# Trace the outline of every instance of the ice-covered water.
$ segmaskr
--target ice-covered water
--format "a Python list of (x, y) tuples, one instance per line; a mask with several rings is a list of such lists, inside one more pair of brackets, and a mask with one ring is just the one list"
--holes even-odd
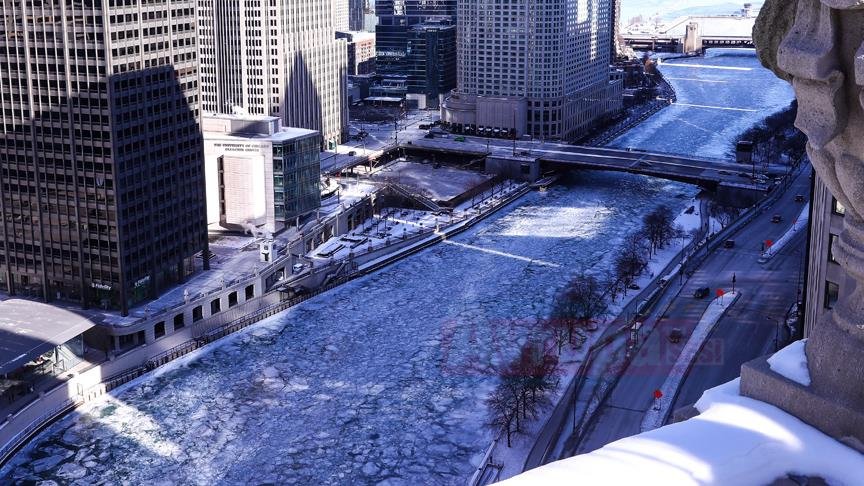
[(770, 114), (787, 107), (795, 96), (789, 84), (762, 67), (753, 50), (711, 49), (707, 57), (668, 60), (660, 64), (660, 70), (676, 91), (677, 102), (655, 114), (638, 127), (616, 139), (609, 145), (622, 148), (631, 147), (666, 153), (676, 153), (713, 158), (734, 159), (734, 142), (741, 133)]
[[(621, 239), (639, 225), (641, 214), (662, 203), (682, 210), (695, 188), (630, 174), (582, 174), (569, 186), (531, 194), (466, 233), (362, 279), (336, 289), (228, 338), (183, 365), (130, 385), (107, 401), (82, 409), (50, 427), (0, 472), (1, 481), (25, 482), (47, 480), (75, 484), (263, 484), (462, 484), (473, 471), (473, 465), (488, 445), (491, 434), (485, 427), (484, 395), (495, 382), (490, 367), (511, 355), (532, 331), (534, 317), (547, 315), (552, 297), (571, 275), (583, 269), (603, 275)], [(615, 144), (655, 150), (722, 157), (736, 135), (767, 113), (680, 106), (665, 109)], [(674, 61), (753, 69), (725, 70), (694, 67), (663, 69), (667, 76), (719, 82), (674, 80), (680, 103), (773, 111), (788, 104), (792, 93), (759, 67), (754, 57)]]
[(531, 195), (468, 232), (370, 276), (348, 284), (257, 325), (188, 364), (126, 389), (110, 401), (76, 413), (51, 427), (31, 450), (20, 455), (3, 473), (23, 478), (144, 483), (173, 482), (187, 484), (238, 483), (353, 483), (460, 484), (472, 473), (472, 464), (488, 445), (483, 398), (494, 379), (489, 367), (513, 354), (531, 330), (534, 317), (547, 315), (552, 296), (570, 275), (583, 269), (604, 273), (611, 251), (638, 224), (643, 211), (663, 203), (682, 210), (696, 192), (693, 187), (640, 176), (596, 173), (580, 175), (573, 185)]

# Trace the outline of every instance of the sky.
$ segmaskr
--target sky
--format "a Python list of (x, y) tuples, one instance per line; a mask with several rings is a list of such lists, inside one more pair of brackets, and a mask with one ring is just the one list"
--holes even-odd
[[(744, 1), (725, 0), (621, 0), (621, 23), (627, 25), (629, 19), (642, 14), (645, 18), (658, 14), (667, 18), (673, 18), (681, 14), (695, 15), (722, 14), (731, 14), (743, 8)], [(756, 6), (761, 5), (760, 1), (751, 1)]]

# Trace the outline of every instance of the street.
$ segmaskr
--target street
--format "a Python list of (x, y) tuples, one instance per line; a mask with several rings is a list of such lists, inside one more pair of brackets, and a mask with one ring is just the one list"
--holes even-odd
[[(738, 376), (741, 364), (773, 350), (778, 327), (790, 305), (795, 301), (804, 254), (806, 232), (800, 232), (779, 255), (764, 265), (757, 263), (764, 239), (776, 240), (786, 231), (801, 210), (802, 203), (794, 202), (795, 194), (809, 194), (809, 171), (805, 171), (795, 179), (789, 189), (772, 207), (736, 233), (734, 248), (719, 248), (707, 258), (686, 282), (622, 376), (606, 401), (595, 414), (581, 443), (575, 449), (566, 450), (564, 456), (593, 451), (617, 439), (639, 433), (644, 413), (653, 403), (653, 391), (662, 386), (680, 351), (711, 299), (695, 299), (692, 293), (699, 287), (710, 287), (712, 293), (719, 288), (731, 290), (733, 273), (742, 297), (720, 321), (698, 356), (693, 370), (683, 383), (681, 392), (673, 408), (694, 403), (704, 390)], [(667, 333), (676, 328), (685, 334), (678, 344), (670, 344)], [(781, 224), (771, 222), (772, 214), (780, 214), (784, 220)]]

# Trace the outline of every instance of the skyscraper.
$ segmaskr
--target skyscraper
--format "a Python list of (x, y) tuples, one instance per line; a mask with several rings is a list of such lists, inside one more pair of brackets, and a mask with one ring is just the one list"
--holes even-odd
[(336, 40), (331, 0), (300, 2), (293, 0), (243, 0), (200, 0), (199, 4), (199, 36), (200, 40), (202, 111), (216, 113), (243, 113), (281, 117), (285, 126), (306, 128), (320, 131), (327, 146), (331, 147), (342, 139), (347, 130), (347, 51), (345, 40)]
[(350, 23), (349, 19), (350, 15), (350, 0), (332, 0), (331, 7), (333, 18), (333, 25), (334, 31), (343, 32), (350, 30)]
[(196, 253), (207, 253), (202, 143), (199, 125), (198, 66), (195, 21), (195, 0), (119, 0), (107, 2), (2, 2), (3, 28), (0, 34), (0, 82), (2, 86), (0, 159), (0, 286), (9, 293), (78, 301), (85, 305), (126, 310), (196, 270)]
[(367, 7), (366, 0), (348, 0), (348, 13), (349, 19), (348, 27), (350, 31), (358, 32), (364, 30), (364, 19)]
[(530, 134), (536, 138), (572, 139), (609, 111), (621, 94), (621, 81), (610, 81), (611, 0), (495, 0), (464, 0), (459, 3), (457, 12), (458, 46), (457, 88), (445, 102), (442, 112), (443, 120), (458, 130), (482, 133)]

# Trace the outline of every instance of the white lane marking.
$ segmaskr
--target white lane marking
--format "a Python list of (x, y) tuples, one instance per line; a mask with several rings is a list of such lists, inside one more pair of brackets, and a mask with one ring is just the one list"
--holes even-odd
[(724, 66), (718, 66), (698, 64), (670, 63), (663, 63), (659, 65), (663, 67), (663, 68), (668, 67), (702, 68), (707, 69), (729, 70), (742, 71), (752, 71), (753, 68), (742, 67)]
[(684, 103), (680, 103), (676, 102), (674, 105), (689, 107), (711, 109), (747, 112), (756, 112), (761, 110), (754, 109), (750, 109), (729, 107), (715, 106)]

